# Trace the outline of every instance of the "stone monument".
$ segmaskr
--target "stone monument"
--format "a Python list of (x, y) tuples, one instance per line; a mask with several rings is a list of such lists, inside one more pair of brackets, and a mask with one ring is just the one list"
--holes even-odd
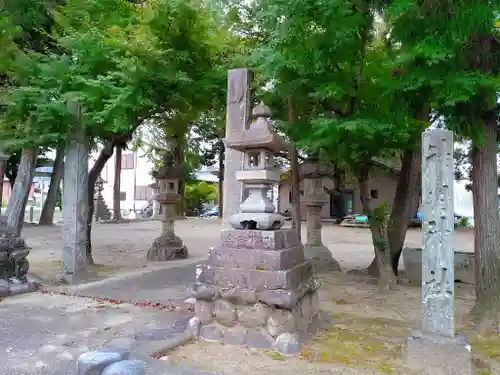
[(303, 181), (304, 187), (304, 196), (300, 201), (306, 208), (307, 227), (306, 238), (306, 243), (304, 249), (305, 257), (312, 262), (317, 272), (328, 271), (341, 271), (340, 265), (333, 257), (331, 251), (322, 243), (321, 228), (322, 230), (321, 213), (321, 209), (328, 201), (328, 194), (325, 193), (323, 186), (323, 178), (332, 175), (330, 168), (324, 165), (319, 165), (317, 157), (310, 157), (305, 163), (301, 165), (300, 176)]
[(160, 236), (156, 238), (147, 253), (147, 260), (162, 261), (188, 258), (188, 250), (181, 239), (174, 234), (174, 223), (177, 216), (177, 208), (181, 198), (179, 192), (179, 181), (183, 173), (182, 167), (178, 166), (174, 166), (174, 160), (173, 156), (169, 151), (164, 154), (163, 167), (153, 173), (153, 177), (158, 181), (159, 187), (159, 192), (155, 197), (162, 206), (162, 213), (161, 217), (162, 227), (162, 231)]
[(102, 193), (104, 189), (104, 184), (105, 182), (100, 175), (96, 181), (95, 188), (96, 192), (94, 198), (94, 212), (95, 210), (94, 216), (96, 221), (109, 221), (111, 218), (111, 214), (104, 200)]
[[(233, 138), (234, 134), (239, 134), (244, 131), (250, 119), (251, 105), (251, 97), (250, 86), (252, 79), (252, 73), (247, 69), (233, 69), (228, 72), (227, 100), (226, 119), (226, 140)], [(223, 228), (230, 228), (228, 218), (239, 210), (239, 206), (243, 198), (243, 186), (235, 177), (236, 172), (242, 169), (243, 163), (243, 154), (237, 150), (228, 148), (226, 143), (224, 167), (223, 196)]]
[(453, 132), (441, 129), (435, 129), (422, 133), (422, 201), (423, 215), (422, 286), (422, 318), (420, 331), (412, 332), (408, 340), (407, 355), (407, 365), (415, 370), (432, 369), (432, 375), (472, 375), (472, 365), (470, 347), (464, 338), (455, 336), (454, 317), (454, 253), (453, 244), (454, 222), (453, 191)]
[(79, 275), (85, 271), (86, 261), (87, 235), (88, 199), (88, 169), (89, 147), (89, 139), (84, 129), (82, 115), (82, 109), (80, 105), (77, 101), (70, 100), (68, 103), (68, 110), (75, 118), (74, 138), (66, 143), (64, 170), (63, 193), (63, 235), (64, 243), (62, 255), (62, 266), (63, 280), (69, 283), (77, 281)]
[(32, 282), (28, 280), (27, 276), (29, 265), (27, 258), (30, 252), (30, 248), (25, 243), (22, 237), (15, 235), (15, 231), (8, 227), (7, 217), (2, 215), (0, 218), (0, 297), (4, 297), (10, 295), (27, 292), (36, 290), (38, 286), (37, 282)]
[(196, 299), (195, 308), (196, 316), (189, 321), (192, 332), (205, 340), (220, 341), (226, 344), (247, 345), (254, 348), (273, 348), (283, 354), (291, 354), (299, 351), (301, 341), (318, 314), (318, 299), (317, 290), (320, 284), (313, 277), (313, 265), (304, 258), (303, 246), (294, 230), (281, 228), (285, 219), (274, 210), (273, 204), (266, 195), (269, 187), (280, 179), (280, 173), (274, 166), (273, 155), (284, 146), (283, 139), (273, 133), (270, 119), (270, 110), (262, 104), (253, 109), (254, 120), (248, 129), (227, 139), (227, 146), (244, 153), (244, 168), (236, 173), (236, 177), (250, 191), (247, 199), (240, 204), (240, 211), (229, 218), (232, 229), (222, 229), (219, 247), (210, 249), (208, 263), (197, 267), (197, 281), (193, 289), (193, 295)]

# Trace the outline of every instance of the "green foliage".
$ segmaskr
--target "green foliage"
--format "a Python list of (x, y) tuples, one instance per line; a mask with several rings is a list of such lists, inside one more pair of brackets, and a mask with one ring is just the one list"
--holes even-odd
[(3, 139), (14, 139), (17, 147), (32, 144), (49, 144), (72, 136), (76, 123), (67, 110), (66, 104), (69, 97), (76, 98), (84, 109), (84, 124), (89, 135), (106, 139), (118, 133), (130, 133), (145, 120), (157, 115), (170, 117), (174, 114), (196, 112), (202, 107), (210, 106), (214, 97), (222, 95), (225, 77), (224, 61), (218, 53), (226, 47), (212, 12), (196, 1), (160, 0), (137, 6), (125, 0), (69, 0), (53, 13), (56, 24), (53, 36), (64, 53), (44, 55), (31, 51), (16, 54), (8, 65), (16, 68), (6, 72), (18, 85), (8, 91), (4, 121), (10, 125), (0, 128)]
[(185, 196), (184, 196), (186, 208), (190, 210), (201, 209), (204, 203), (207, 203), (211, 201), (215, 201), (217, 198), (217, 188), (215, 185), (208, 183), (204, 181), (187, 181), (185, 187)]
[(497, 111), (497, 97), (500, 87), (500, 79), (499, 75), (500, 57), (499, 29), (495, 28), (500, 8), (498, 1), (442, 1), (394, 0), (383, 12), (392, 26), (391, 36), (394, 42), (401, 46), (394, 61), (395, 68), (401, 69), (398, 79), (402, 92), (418, 92), (424, 90), (430, 93), (433, 107), (446, 117), (446, 126), (478, 141), (482, 136), (477, 130), (477, 123), (490, 113)]

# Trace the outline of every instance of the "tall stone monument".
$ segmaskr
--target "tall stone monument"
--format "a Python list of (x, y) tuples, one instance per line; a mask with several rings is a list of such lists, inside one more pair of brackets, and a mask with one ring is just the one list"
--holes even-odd
[(422, 318), (420, 330), (411, 333), (408, 342), (407, 363), (409, 367), (417, 369), (428, 369), (432, 375), (472, 375), (472, 367), (470, 347), (464, 338), (455, 336), (454, 315), (454, 253), (453, 244), (454, 222), (453, 191), (453, 132), (441, 129), (434, 129), (423, 133), (422, 138), (422, 198), (423, 220), (422, 279)]
[(105, 181), (100, 175), (97, 180), (95, 185), (94, 206), (94, 216), (96, 221), (109, 221), (111, 218), (111, 214), (103, 197), (102, 192), (104, 189), (104, 185)]
[(155, 197), (158, 195), (159, 191), (159, 186), (158, 182), (155, 181), (155, 182), (149, 185), (149, 187), (151, 187), (153, 191), (152, 210), (152, 219), (159, 219), (160, 217), (160, 205), (158, 201)]
[(153, 177), (158, 181), (159, 187), (159, 192), (155, 197), (162, 206), (162, 213), (161, 217), (162, 231), (159, 237), (155, 239), (147, 254), (147, 260), (162, 261), (188, 258), (188, 251), (182, 240), (174, 233), (174, 223), (178, 214), (178, 205), (181, 199), (179, 192), (179, 182), (183, 172), (182, 167), (174, 165), (174, 160), (173, 156), (170, 152), (166, 152), (163, 161), (163, 167), (153, 173)]
[(304, 186), (304, 196), (300, 201), (306, 208), (307, 227), (306, 238), (306, 242), (304, 250), (306, 259), (311, 260), (317, 272), (328, 271), (341, 271), (340, 265), (333, 257), (331, 252), (322, 242), (322, 238), (321, 231), (322, 227), (321, 216), (321, 209), (328, 201), (328, 194), (324, 191), (323, 184), (324, 177), (331, 176), (332, 172), (329, 167), (318, 163), (318, 158), (310, 157), (306, 162), (301, 165), (300, 173)]
[[(247, 69), (233, 69), (228, 72), (227, 100), (226, 119), (226, 142), (230, 139), (244, 131), (250, 119), (251, 105), (251, 97), (250, 86), (252, 79), (252, 73)], [(223, 191), (223, 228), (228, 228), (229, 224), (228, 219), (239, 210), (239, 206), (242, 200), (243, 194), (243, 185), (235, 177), (236, 172), (242, 169), (243, 161), (243, 154), (235, 149), (228, 148), (226, 144), (225, 153)]]
[(65, 151), (63, 194), (63, 232), (64, 244), (62, 258), (62, 267), (63, 279), (70, 283), (74, 282), (80, 272), (85, 271), (86, 257), (86, 247), (87, 239), (86, 235), (88, 208), (88, 171), (89, 141), (83, 127), (82, 112), (80, 105), (74, 101), (70, 101), (68, 105), (68, 110), (74, 115), (76, 120), (75, 129), (75, 135), (74, 139), (68, 142)]
[(227, 147), (244, 153), (244, 166), (236, 175), (237, 180), (245, 184), (249, 191), (247, 199), (240, 204), (240, 211), (229, 218), (232, 229), (222, 229), (219, 246), (210, 250), (208, 264), (197, 267), (197, 282), (192, 293), (196, 300), (195, 309), (196, 315), (190, 322), (190, 328), (203, 339), (258, 348), (273, 348), (284, 354), (291, 354), (300, 350), (301, 333), (305, 333), (318, 314), (318, 298), (317, 291), (319, 284), (313, 277), (313, 265), (304, 258), (303, 246), (294, 230), (281, 228), (285, 219), (274, 210), (274, 206), (267, 196), (268, 188), (280, 179), (280, 172), (274, 167), (273, 155), (284, 146), (282, 138), (274, 134), (271, 126), (269, 109), (262, 104), (253, 109), (254, 120), (248, 129), (227, 139)]

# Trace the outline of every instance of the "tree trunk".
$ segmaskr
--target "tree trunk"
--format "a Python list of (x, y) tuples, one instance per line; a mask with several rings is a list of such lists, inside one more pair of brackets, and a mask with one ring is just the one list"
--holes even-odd
[(21, 161), (19, 165), (19, 169), (12, 193), (7, 208), (6, 213), (8, 226), (13, 230), (16, 235), (20, 236), (24, 222), (25, 211), (28, 198), (33, 179), (34, 172), (38, 155), (38, 148), (27, 148), (22, 151)]
[(472, 172), (473, 180), (472, 185), (474, 214), (475, 255), (476, 263), (476, 301), (471, 313), (475, 320), (480, 331), (484, 331), (490, 328), (493, 323), (498, 324), (500, 320), (500, 255), (498, 247), (500, 243), (500, 221), (498, 204), (497, 154), (498, 150), (497, 139), (497, 125), (496, 116), (493, 112), (489, 117), (485, 118), (482, 124), (484, 139), (484, 144), (473, 144), (472, 153)]
[[(184, 159), (185, 145), (185, 135), (180, 137), (176, 137), (174, 149), (173, 148), (174, 165), (179, 166), (183, 165), (185, 161)], [(184, 217), (184, 213), (185, 203), (184, 199), (185, 197), (185, 176), (182, 176), (179, 182), (179, 190), (178, 192), (181, 198), (177, 206), (177, 213), (178, 217)]]
[(101, 151), (93, 166), (89, 172), (88, 177), (88, 205), (87, 230), (86, 255), (87, 259), (87, 263), (92, 264), (93, 262), (92, 254), (91, 235), (92, 226), (94, 210), (94, 202), (95, 186), (96, 182), (104, 167), (106, 163), (111, 157), (113, 154), (114, 145), (110, 142), (106, 142), (105, 146)]
[[(391, 264), (394, 274), (398, 276), (398, 270), (399, 262), (406, 234), (414, 208), (415, 197), (419, 198), (420, 186), (419, 182), (421, 167), (421, 149), (419, 140), (418, 148), (412, 150), (408, 150), (404, 152), (402, 165), (394, 198), (390, 217), (388, 225), (387, 232), (391, 256)], [(368, 269), (368, 273), (374, 277), (379, 277), (377, 260), (374, 258)]]
[(342, 222), (343, 218), (346, 214), (345, 211), (345, 207), (343, 193), (345, 178), (345, 170), (336, 164), (335, 169), (333, 176), (334, 184), (334, 193), (333, 195), (335, 211), (338, 212), (338, 217), (335, 223), (339, 224)]
[(219, 160), (218, 164), (219, 168), (219, 172), (218, 193), (218, 203), (219, 209), (218, 216), (221, 220), (223, 216), (223, 194), (224, 172), (224, 166), (225, 148), (224, 143), (221, 139), (219, 142)]
[(53, 225), (53, 221), (55, 209), (57, 204), (58, 192), (60, 187), (61, 181), (64, 171), (64, 145), (58, 147), (56, 152), (56, 156), (54, 161), (53, 170), (47, 196), (42, 209), (41, 214), (39, 221), (39, 225)]
[(378, 283), (381, 290), (386, 291), (394, 288), (396, 284), (396, 278), (391, 266), (391, 258), (387, 228), (387, 222), (384, 207), (372, 207), (371, 195), (370, 191), (369, 182), (370, 163), (366, 163), (359, 168), (358, 178), (360, 193), (360, 197), (365, 215), (367, 215), (370, 228), (375, 255), (376, 263), (378, 270)]
[[(300, 191), (300, 183), (299, 168), (298, 153), (294, 143), (292, 142), (290, 146), (291, 181), (291, 194), (292, 216), (292, 227), (297, 233), (299, 239), (301, 239), (301, 214)], [(297, 115), (295, 109), (295, 103), (293, 98), (289, 96), (288, 103), (288, 121), (292, 127), (296, 123)]]
[(118, 222), (122, 220), (121, 213), (121, 201), (120, 197), (121, 187), (121, 178), (122, 156), (122, 146), (116, 146), (115, 163), (114, 174), (113, 197), (113, 220)]

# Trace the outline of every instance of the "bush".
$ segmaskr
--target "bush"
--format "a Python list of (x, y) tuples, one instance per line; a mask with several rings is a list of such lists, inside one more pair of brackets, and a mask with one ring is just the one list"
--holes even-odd
[(185, 194), (184, 198), (185, 206), (187, 210), (198, 210), (202, 209), (204, 203), (207, 203), (211, 201), (215, 201), (217, 198), (217, 188), (215, 185), (208, 183), (204, 181), (196, 181), (192, 182), (186, 182), (185, 187)]

